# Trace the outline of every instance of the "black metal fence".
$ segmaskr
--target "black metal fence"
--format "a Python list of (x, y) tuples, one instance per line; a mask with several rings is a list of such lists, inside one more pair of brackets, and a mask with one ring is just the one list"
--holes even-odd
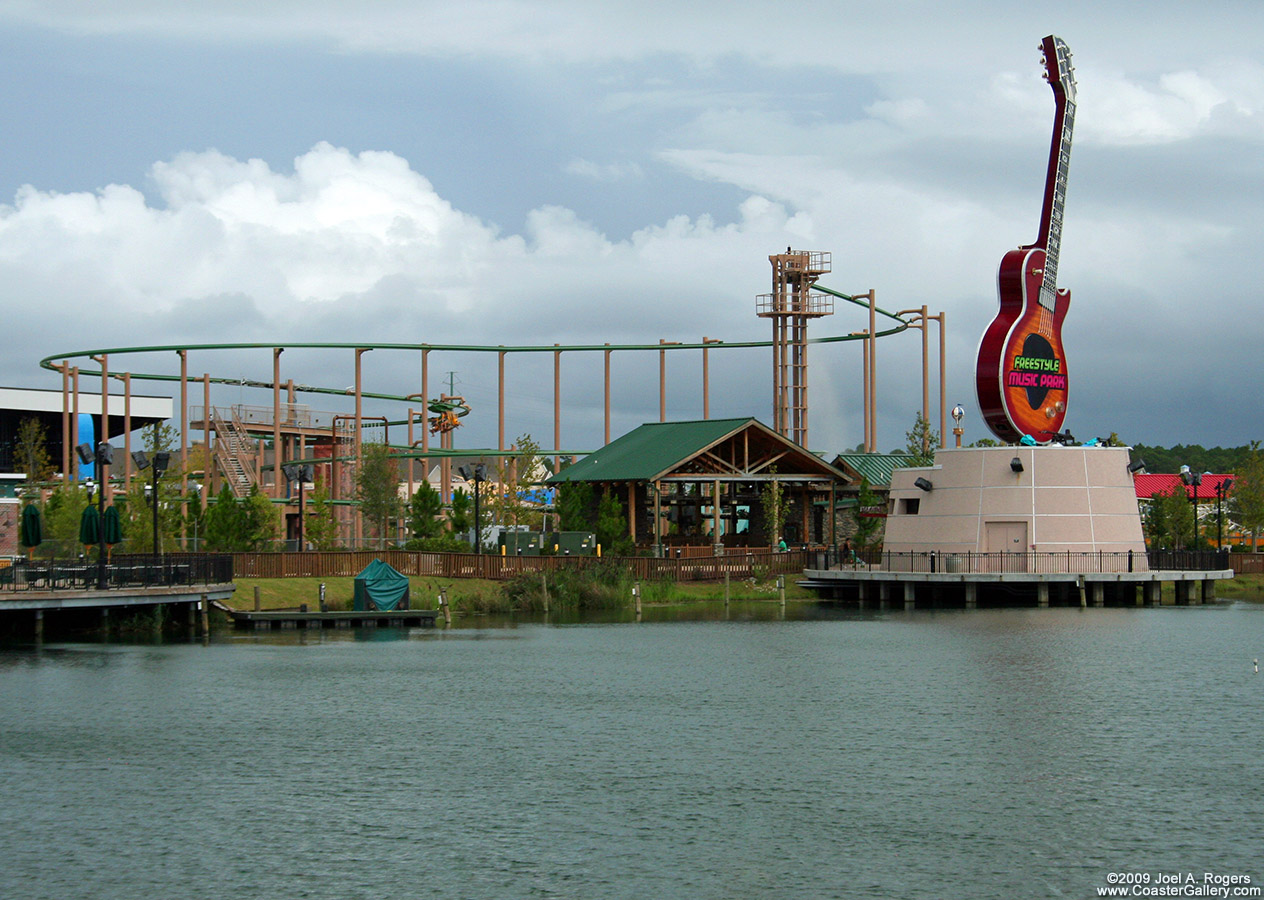
[(814, 551), (808, 567), (820, 569), (845, 568), (933, 574), (976, 574), (1009, 573), (1057, 574), (1122, 573), (1152, 571), (1201, 571), (1224, 570), (1231, 568), (1228, 551), (1214, 551), (1084, 552), (1065, 551), (1008, 553), (963, 552), (959, 553), (878, 551), (849, 553), (831, 550)]
[(232, 554), (191, 554), (165, 554), (160, 556), (123, 554), (114, 555), (103, 567), (94, 559), (56, 560), (20, 559), (0, 569), (0, 591), (67, 590), (140, 588), (229, 583), (234, 579)]

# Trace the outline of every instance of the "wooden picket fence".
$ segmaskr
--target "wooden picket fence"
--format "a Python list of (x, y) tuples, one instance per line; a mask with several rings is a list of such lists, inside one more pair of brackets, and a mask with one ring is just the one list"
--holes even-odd
[(549, 556), (503, 556), (492, 554), (418, 552), (401, 550), (233, 553), (233, 575), (240, 578), (333, 577), (354, 577), (376, 558), (386, 562), (405, 575), (442, 578), (476, 578), (506, 580), (524, 573), (551, 572), (566, 568), (600, 565), (615, 565), (627, 569), (638, 579), (670, 579), (678, 581), (720, 581), (726, 577), (743, 578), (802, 572), (816, 556), (810, 551), (798, 550), (779, 552), (768, 549), (732, 550), (723, 556), (691, 556), (683, 554), (678, 558)]

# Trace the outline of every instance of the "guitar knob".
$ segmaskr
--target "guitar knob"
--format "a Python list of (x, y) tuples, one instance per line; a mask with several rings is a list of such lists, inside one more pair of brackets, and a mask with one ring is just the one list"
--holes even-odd
[(1055, 408), (1058, 413), (1065, 411), (1065, 404), (1061, 401), (1057, 401), (1055, 404)]

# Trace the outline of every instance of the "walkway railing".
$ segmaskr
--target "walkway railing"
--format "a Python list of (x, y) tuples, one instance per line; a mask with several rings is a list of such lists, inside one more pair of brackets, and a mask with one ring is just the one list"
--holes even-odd
[(1205, 571), (1230, 569), (1230, 560), (1227, 551), (1160, 551), (1142, 553), (1094, 551), (1090, 552), (1061, 551), (1051, 552), (990, 553), (974, 552), (950, 553), (926, 552), (863, 552), (848, 554), (814, 550), (809, 567), (818, 569), (845, 568), (931, 574), (987, 574), (1010, 573), (1059, 574), (1126, 573), (1152, 571)]
[[(158, 556), (117, 554), (104, 567), (105, 590), (229, 583), (233, 581), (233, 557), (229, 554), (169, 554)], [(90, 590), (99, 588), (102, 573), (96, 560), (86, 558), (77, 560), (22, 560), (0, 570), (0, 592), (63, 590)]]

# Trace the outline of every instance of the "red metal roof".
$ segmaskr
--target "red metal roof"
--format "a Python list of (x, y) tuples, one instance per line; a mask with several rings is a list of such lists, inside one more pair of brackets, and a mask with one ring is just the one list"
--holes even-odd
[[(1156, 494), (1169, 494), (1175, 489), (1184, 489), (1188, 498), (1194, 499), (1194, 486), (1185, 484), (1179, 474), (1147, 474), (1138, 473), (1134, 475), (1136, 495), (1139, 499), (1150, 499)], [(1197, 497), (1200, 503), (1205, 500), (1214, 500), (1216, 496), (1216, 488), (1222, 481), (1235, 479), (1233, 474), (1222, 474), (1204, 473), (1198, 489)], [(1233, 493), (1231, 487), (1229, 493)]]

